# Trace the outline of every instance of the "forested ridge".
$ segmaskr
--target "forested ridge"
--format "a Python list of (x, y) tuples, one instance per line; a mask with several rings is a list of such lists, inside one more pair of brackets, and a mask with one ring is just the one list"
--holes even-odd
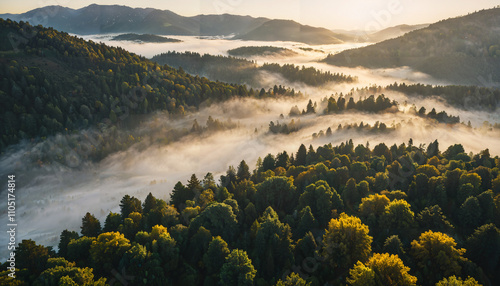
[(270, 46), (244, 46), (228, 50), (227, 53), (232, 56), (264, 56), (268, 55), (285, 56), (292, 56), (297, 55), (297, 53), (287, 48)]
[[(243, 85), (231, 84), (211, 81), (203, 77), (189, 75), (184, 72), (165, 65), (161, 66), (143, 57), (128, 52), (121, 48), (112, 47), (79, 38), (62, 32), (40, 26), (33, 27), (28, 23), (0, 19), (0, 35), (2, 39), (0, 46), (0, 100), (2, 104), (0, 108), (0, 151), (24, 139), (36, 139), (59, 133), (70, 133), (87, 127), (98, 127), (100, 123), (110, 127), (130, 121), (132, 116), (163, 110), (173, 114), (184, 114), (186, 110), (195, 109), (203, 102), (212, 102), (225, 100), (237, 96), (252, 96), (256, 97), (279, 96), (268, 91), (255, 91)], [(280, 95), (291, 95), (291, 89), (280, 88)]]
[(446, 101), (449, 104), (456, 107), (469, 110), (478, 110), (495, 111), (500, 105), (500, 89), (496, 88), (490, 88), (475, 86), (461, 86), (457, 85), (439, 86), (420, 84), (415, 84), (396, 83), (386, 86), (385, 89), (395, 91), (401, 92), (409, 96), (413, 96), (430, 97), (435, 96)]
[[(51, 248), (38, 245), (33, 240), (23, 240), (17, 248), (16, 261), (18, 268), (16, 285), (121, 285), (116, 277), (123, 277), (131, 285), (326, 285), (452, 285), (498, 285), (500, 249), (500, 158), (491, 156), (487, 148), (477, 154), (467, 154), (460, 143), (441, 150), (438, 141), (416, 146), (410, 138), (408, 143), (390, 146), (381, 143), (370, 149), (369, 143), (355, 146), (351, 140), (334, 147), (330, 144), (314, 148), (301, 145), (296, 153), (289, 154), (285, 151), (259, 159), (253, 173), (244, 160), (236, 168), (230, 167), (217, 183), (211, 172), (199, 179), (194, 173), (186, 184), (178, 182), (170, 193), (169, 202), (154, 197), (151, 193), (142, 201), (126, 194), (119, 202), (120, 212), (108, 214), (102, 223), (91, 213), (84, 214), (80, 231), (64, 230), (61, 234), (57, 252)], [(5, 270), (0, 277), (4, 283), (9, 279)]]
[(397, 38), (388, 40), (369, 46), (355, 49), (347, 50), (337, 54), (330, 54), (323, 61), (329, 64), (353, 67), (361, 66), (369, 68), (390, 68), (407, 66), (430, 75), (435, 78), (458, 84), (468, 84), (499, 88), (498, 78), (500, 73), (500, 35), (496, 29), (500, 22), (500, 8), (496, 8), (483, 10), (463, 16), (448, 19), (432, 24), (425, 28), (413, 31)]
[[(328, 71), (321, 71), (311, 67), (300, 67), (293, 64), (287, 64), (281, 65), (273, 63), (265, 63), (259, 67), (254, 61), (230, 56), (216, 56), (208, 54), (200, 55), (199, 53), (191, 52), (180, 53), (172, 51), (154, 56), (151, 60), (161, 64), (166, 64), (177, 68), (181, 67), (186, 71), (192, 74), (203, 74), (211, 79), (240, 84), (244, 83), (256, 86), (260, 84), (259, 71), (264, 71), (276, 73), (291, 82), (304, 83), (311, 86), (319, 86), (328, 83), (349, 83), (356, 82), (358, 78), (340, 73), (332, 73)], [(263, 50), (265, 51), (272, 47), (264, 47)]]

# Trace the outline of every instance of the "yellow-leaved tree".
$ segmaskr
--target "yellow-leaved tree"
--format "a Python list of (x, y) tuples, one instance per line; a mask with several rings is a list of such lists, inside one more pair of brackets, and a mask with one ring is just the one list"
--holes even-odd
[(346, 279), (349, 284), (354, 286), (377, 285), (392, 286), (390, 285), (407, 286), (416, 285), (417, 278), (408, 273), (410, 268), (404, 265), (403, 261), (396, 255), (391, 255), (387, 253), (382, 254), (375, 254), (365, 263), (358, 261), (356, 265), (349, 271), (350, 277)]

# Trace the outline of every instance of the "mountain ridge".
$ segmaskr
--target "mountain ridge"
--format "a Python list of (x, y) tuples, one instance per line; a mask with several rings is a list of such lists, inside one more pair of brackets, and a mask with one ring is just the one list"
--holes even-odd
[(442, 20), (422, 29), (413, 31), (397, 38), (388, 40), (362, 48), (349, 50), (334, 55), (330, 55), (323, 61), (329, 64), (340, 66), (375, 68), (391, 68), (407, 66), (415, 70), (426, 73), (438, 79), (453, 83), (500, 87), (498, 80), (500, 73), (500, 27), (500, 7), (484, 10), (464, 16)]
[[(56, 5), (39, 8), (20, 14), (0, 14), (0, 18), (29, 22), (35, 26), (39, 24), (48, 27), (52, 27), (57, 30), (80, 35), (122, 33), (156, 34), (161, 35), (209, 36), (232, 35), (244, 35), (249, 33), (269, 22), (274, 23), (287, 20), (275, 20), (263, 17), (257, 17), (226, 14), (219, 15), (213, 14), (203, 14), (190, 17), (181, 16), (169, 10), (162, 10), (151, 8), (135, 8), (119, 5), (101, 5), (93, 4), (82, 8), (73, 9)], [(335, 33), (322, 28), (307, 26), (294, 22), (293, 26), (297, 30), (303, 30), (313, 33), (317, 39), (311, 36), (303, 38), (310, 42), (317, 42), (336, 43)], [(292, 36), (286, 35), (290, 39), (294, 40)], [(327, 40), (320, 40), (323, 36)], [(283, 28), (289, 30), (288, 26)]]

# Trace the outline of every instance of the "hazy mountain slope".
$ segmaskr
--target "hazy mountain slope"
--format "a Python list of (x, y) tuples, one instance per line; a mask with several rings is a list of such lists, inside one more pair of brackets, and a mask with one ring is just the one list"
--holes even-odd
[(461, 17), (440, 21), (426, 28), (414, 31), (400, 37), (363, 48), (345, 51), (341, 53), (328, 56), (325, 60), (328, 64), (351, 67), (360, 66), (371, 68), (385, 68), (407, 66), (426, 73), (440, 79), (463, 84), (477, 84), (485, 86), (499, 86), (500, 66), (500, 8), (482, 11)]
[(224, 14), (222, 15), (199, 15), (189, 18), (199, 23), (199, 34), (202, 35), (212, 36), (219, 35), (244, 34), (256, 28), (271, 19), (261, 17), (257, 18), (249, 16), (242, 16), (236, 15)]
[(409, 32), (427, 27), (429, 26), (429, 24), (411, 25), (407, 25), (403, 24), (405, 25), (400, 25), (392, 27), (387, 28), (374, 33), (370, 34), (366, 36), (368, 40), (368, 41), (375, 42), (379, 42), (393, 38), (395, 38), (403, 35)]
[(337, 34), (329, 30), (322, 28), (318, 28), (300, 24), (291, 20), (272, 20), (267, 22), (246, 34), (236, 37), (236, 39), (247, 40), (274, 41), (290, 41), (301, 42), (314, 45), (327, 44), (337, 44), (342, 43)]

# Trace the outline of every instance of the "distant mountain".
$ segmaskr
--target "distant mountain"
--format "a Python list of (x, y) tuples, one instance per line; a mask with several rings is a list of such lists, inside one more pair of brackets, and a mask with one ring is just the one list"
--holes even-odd
[(249, 16), (242, 16), (236, 15), (224, 14), (222, 15), (200, 15), (189, 18), (192, 19), (199, 23), (199, 31), (200, 35), (205, 35), (212, 36), (221, 35), (242, 34), (247, 33), (252, 30), (258, 27), (271, 19), (261, 17), (257, 18)]
[(366, 32), (362, 30), (351, 30), (335, 29), (331, 31), (340, 35), (339, 39), (346, 41), (357, 42), (371, 42), (375, 43), (394, 38), (404, 35), (406, 33), (419, 29), (424, 28), (429, 26), (429, 24), (408, 25), (405, 24), (386, 28), (375, 32), (371, 31)]
[(413, 31), (395, 39), (387, 40), (377, 44), (362, 48), (345, 51), (338, 54), (328, 56), (324, 61), (333, 65), (354, 67), (359, 66), (371, 68), (386, 68), (408, 66), (416, 70), (429, 74), (434, 77), (454, 83), (487, 86), (500, 86), (500, 8), (495, 8), (478, 12), (465, 16), (441, 21), (422, 29)]
[(367, 37), (368, 41), (373, 42), (379, 42), (398, 37), (403, 35), (409, 32), (420, 29), (425, 28), (429, 26), (429, 24), (409, 25), (403, 24), (405, 25), (400, 25), (392, 27), (387, 28), (371, 34), (367, 35)]
[(225, 15), (200, 15), (192, 17), (184, 17), (170, 11), (147, 8), (134, 8), (116, 5), (98, 5), (94, 4), (80, 9), (74, 9), (58, 6), (49, 6), (32, 10), (22, 14), (6, 14), (0, 15), (1, 18), (19, 21), (27, 21), (35, 25), (41, 24), (47, 27), (52, 27), (58, 30), (82, 35), (91, 34), (122, 33), (134, 33), (168, 35), (190, 35), (209, 36), (239, 34), (248, 32), (270, 19), (263, 18), (254, 18), (249, 16)]
[(94, 4), (77, 10), (59, 6), (49, 6), (32, 10), (22, 14), (0, 14), (1, 18), (17, 21), (27, 21), (34, 25), (41, 24), (46, 27), (52, 27), (58, 30), (81, 35), (98, 34), (121, 33), (155, 34), (160, 35), (218, 36), (235, 36), (233, 39), (270, 41), (274, 40), (303, 42), (309, 44), (335, 44), (347, 40), (351, 40), (352, 36), (335, 33), (326, 29), (302, 25), (294, 21), (282, 20), (273, 20), (266, 18), (225, 14), (221, 15), (199, 15), (191, 17), (184, 17), (170, 11), (147, 8), (134, 8), (116, 5), (99, 5)]
[(248, 40), (273, 41), (292, 41), (305, 43), (314, 45), (329, 44), (338, 44), (344, 42), (338, 38), (343, 36), (324, 28), (320, 28), (303, 25), (291, 20), (270, 20), (253, 30), (240, 36), (235, 37), (235, 39)]

